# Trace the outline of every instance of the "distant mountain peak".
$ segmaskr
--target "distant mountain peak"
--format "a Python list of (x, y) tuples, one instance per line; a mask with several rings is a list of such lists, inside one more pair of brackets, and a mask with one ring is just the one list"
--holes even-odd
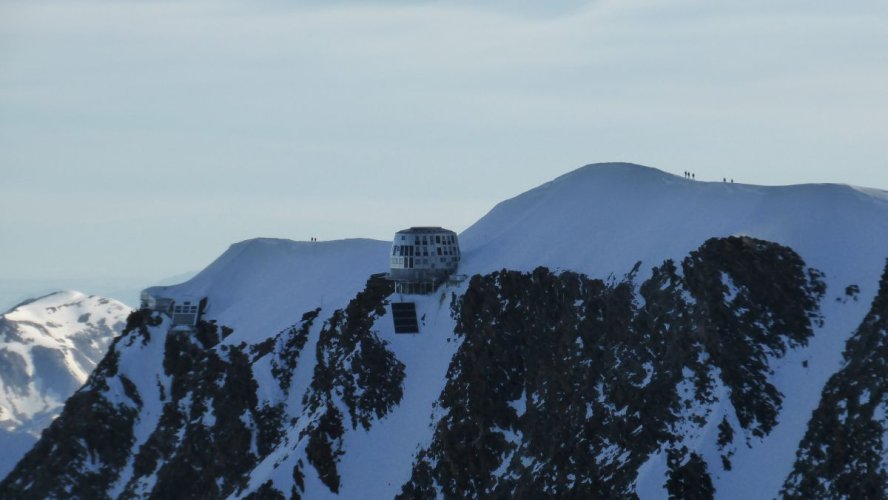
[(0, 463), (0, 476), (4, 475), (34, 442), (39, 434), (60, 411), (66, 399), (83, 384), (96, 365), (104, 356), (112, 339), (121, 332), (131, 308), (115, 300), (67, 289), (22, 302), (0, 317), (0, 445), (5, 451)]
[(125, 316), (130, 311), (129, 307), (118, 301), (77, 291), (67, 290), (52, 293), (22, 302), (0, 317), (5, 321), (25, 323), (29, 323), (56, 330), (64, 330), (55, 334), (67, 335), (83, 329), (77, 324), (86, 325), (91, 324), (89, 317), (94, 315), (98, 317), (111, 316), (116, 317)]

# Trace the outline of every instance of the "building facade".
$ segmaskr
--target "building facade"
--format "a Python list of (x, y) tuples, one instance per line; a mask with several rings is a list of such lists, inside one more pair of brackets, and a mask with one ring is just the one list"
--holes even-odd
[(396, 293), (431, 293), (452, 274), (457, 270), (461, 256), (458, 240), (456, 233), (440, 227), (413, 227), (396, 232), (393, 240), (391, 254), (390, 278), (395, 282)]

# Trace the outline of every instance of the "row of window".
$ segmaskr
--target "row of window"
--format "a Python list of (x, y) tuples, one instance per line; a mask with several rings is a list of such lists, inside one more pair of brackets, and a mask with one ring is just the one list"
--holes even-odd
[[(404, 258), (394, 257), (391, 260), (392, 266), (401, 266), (407, 268), (414, 268), (414, 263), (417, 265), (428, 265), (431, 261), (434, 266), (435, 259), (418, 258), (408, 257)], [(440, 262), (445, 264), (449, 262), (458, 262), (458, 258), (448, 257), (440, 257)]]
[(174, 312), (177, 313), (185, 313), (196, 314), (198, 311), (198, 306), (194, 305), (196, 306), (175, 306), (174, 308)]
[[(428, 235), (417, 235), (413, 238), (416, 245), (423, 244), (427, 244), (433, 240), (437, 244), (456, 244), (456, 237), (453, 235), (438, 235), (434, 235), (434, 238)], [(407, 235), (401, 235), (401, 241), (407, 241)]]
[[(392, 251), (392, 255), (401, 257), (420, 256), (429, 256), (429, 246), (399, 245), (394, 245)], [(458, 247), (452, 246), (442, 247), (440, 246), (435, 248), (436, 252), (438, 256), (445, 255), (458, 255)]]

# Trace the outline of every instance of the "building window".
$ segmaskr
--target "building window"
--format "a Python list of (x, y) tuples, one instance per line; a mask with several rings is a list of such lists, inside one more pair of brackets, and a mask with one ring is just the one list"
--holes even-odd
[(440, 235), (436, 235), (435, 238), (435, 242), (438, 244), (442, 243), (441, 242), (441, 237)]

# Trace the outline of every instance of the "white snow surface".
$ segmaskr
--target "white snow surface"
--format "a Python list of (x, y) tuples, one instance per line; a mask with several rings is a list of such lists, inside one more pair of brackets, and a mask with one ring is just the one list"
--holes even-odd
[(352, 239), (322, 242), (300, 242), (281, 239), (259, 238), (234, 244), (210, 265), (187, 282), (167, 288), (166, 293), (172, 297), (206, 297), (208, 301), (207, 316), (234, 329), (234, 333), (225, 340), (230, 343), (258, 342), (297, 322), (303, 313), (318, 307), (329, 313), (345, 304), (361, 290), (371, 274), (388, 271), (390, 242), (367, 239)]
[(870, 290), (874, 289), (873, 268), (880, 273), (888, 253), (888, 198), (883, 191), (831, 184), (817, 184), (770, 187), (689, 180), (648, 167), (624, 163), (591, 164), (502, 203), (459, 236), (464, 260), (459, 272), (471, 275), (502, 269), (531, 269), (539, 265), (582, 272), (598, 278), (613, 273), (621, 277), (639, 260), (648, 268), (659, 264), (666, 258), (680, 259), (710, 238), (745, 234), (792, 247), (811, 265), (833, 276), (867, 283)]
[[(748, 447), (741, 432), (735, 438), (732, 471), (722, 471), (715, 449), (699, 449), (708, 462), (719, 498), (773, 498), (790, 471), (796, 450), (826, 379), (839, 368), (844, 342), (860, 322), (873, 297), (888, 254), (888, 201), (883, 192), (840, 185), (806, 185), (775, 187), (693, 181), (640, 165), (612, 163), (589, 165), (500, 204), (460, 236), (463, 256), (459, 274), (486, 273), (504, 268), (529, 271), (538, 266), (583, 272), (593, 277), (624, 276), (638, 260), (644, 262), (638, 280), (646, 279), (649, 269), (668, 258), (681, 259), (712, 236), (747, 235), (791, 246), (809, 265), (825, 272), (829, 290), (822, 304), (826, 322), (808, 346), (791, 352), (778, 365), (772, 381), (786, 397), (778, 426), (765, 439), (752, 439)], [(208, 297), (207, 317), (235, 329), (225, 343), (259, 342), (298, 322), (303, 312), (323, 307), (300, 358), (290, 393), (288, 413), (299, 411), (301, 394), (310, 381), (315, 346), (322, 322), (361, 290), (370, 274), (387, 271), (390, 242), (363, 240), (316, 242), (258, 239), (237, 243), (189, 282), (166, 288), (168, 296)], [(389, 314), (377, 320), (375, 328), (406, 368), (403, 402), (368, 431), (348, 429), (343, 438), (345, 454), (338, 468), (342, 478), (341, 498), (391, 498), (409, 477), (414, 453), (431, 440), (435, 401), (441, 393), (450, 359), (458, 346), (449, 312), (451, 290), (461, 294), (465, 286), (444, 290), (445, 296), (410, 297), (426, 317), (419, 336), (394, 335)], [(257, 467), (249, 486), (254, 489), (270, 478), (279, 490), (289, 493), (292, 465), (298, 455), (297, 428), (288, 435), (288, 442)], [(151, 348), (139, 357), (122, 358), (123, 372), (155, 371), (139, 375), (139, 389), (164, 382), (161, 351)], [(663, 469), (655, 455), (638, 480), (639, 492), (644, 498), (665, 497)], [(320, 483), (312, 466), (305, 464), (307, 498), (335, 497)], [(834, 300), (849, 284), (861, 286), (858, 302), (839, 303)], [(257, 373), (261, 400), (275, 393), (275, 380)], [(689, 444), (715, 442), (699, 437), (712, 432), (718, 420), (687, 439)], [(714, 419), (734, 415), (721, 405), (729, 404), (724, 396), (711, 410)], [(438, 225), (441, 221), (417, 221), (417, 225)], [(147, 408), (159, 409), (160, 402), (145, 403)], [(138, 358), (139, 368), (124, 366)]]
[(121, 332), (131, 308), (120, 302), (75, 291), (62, 291), (22, 303), (0, 317), (0, 438), (4, 451), (0, 460), (0, 477), (5, 476), (29, 448), (35, 443), (41, 432), (59, 414), (66, 399), (83, 384), (96, 365), (104, 356), (112, 339)]

